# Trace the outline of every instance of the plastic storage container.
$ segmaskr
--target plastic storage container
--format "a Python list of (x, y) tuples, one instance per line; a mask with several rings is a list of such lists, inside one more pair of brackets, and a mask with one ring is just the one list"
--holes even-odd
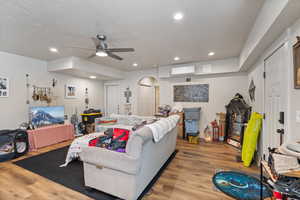
[(200, 114), (201, 108), (199, 107), (195, 107), (197, 108), (184, 108), (185, 120), (198, 120), (199, 122), (200, 118)]
[(186, 133), (190, 134), (189, 135), (198, 133), (199, 131), (199, 121), (195, 120), (185, 120), (185, 129)]

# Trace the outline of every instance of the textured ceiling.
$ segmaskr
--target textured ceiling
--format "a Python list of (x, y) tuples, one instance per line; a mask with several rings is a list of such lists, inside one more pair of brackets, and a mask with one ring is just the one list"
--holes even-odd
[[(173, 57), (178, 56), (182, 59), (178, 62), (204, 61), (211, 59), (222, 59), (239, 55), (251, 28), (264, 0), (141, 0), (31, 0), (0, 0), (0, 51), (4, 51), (45, 60), (52, 60), (69, 56), (88, 57), (92, 52), (69, 48), (67, 46), (76, 46), (94, 48), (91, 38), (97, 34), (106, 34), (111, 47), (133, 47), (137, 51), (133, 53), (117, 53), (125, 59), (121, 61), (114, 60), (108, 57), (91, 59), (90, 61), (125, 70), (133, 70), (163, 65), (174, 64)], [(184, 19), (180, 22), (173, 22), (172, 15), (178, 11), (184, 12)], [(48, 52), (48, 47), (57, 47), (59, 51), (58, 55)], [(209, 58), (207, 54), (211, 51), (215, 51), (216, 55)], [(131, 66), (135, 61), (139, 64), (138, 68)]]

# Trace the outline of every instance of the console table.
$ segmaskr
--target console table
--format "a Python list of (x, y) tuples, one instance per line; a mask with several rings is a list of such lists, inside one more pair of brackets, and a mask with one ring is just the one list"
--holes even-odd
[(59, 143), (65, 141), (70, 140), (74, 138), (74, 129), (73, 125), (69, 124), (64, 124), (66, 125), (55, 125), (44, 127), (43, 127), (33, 130), (26, 131), (28, 132), (28, 136), (30, 148), (30, 151), (37, 151), (39, 147), (40, 148)]

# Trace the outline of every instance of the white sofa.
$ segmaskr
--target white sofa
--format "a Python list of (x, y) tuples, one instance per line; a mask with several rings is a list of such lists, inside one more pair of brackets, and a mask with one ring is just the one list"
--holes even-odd
[(133, 132), (128, 141), (126, 149), (126, 153), (120, 153), (96, 147), (84, 147), (80, 156), (84, 164), (84, 174), (85, 186), (93, 188), (115, 196), (122, 199), (131, 200), (136, 200), (150, 182), (175, 150), (177, 137), (177, 129), (176, 127), (169, 132), (156, 144), (153, 140), (153, 136), (151, 131), (148, 127), (144, 127), (134, 132)]

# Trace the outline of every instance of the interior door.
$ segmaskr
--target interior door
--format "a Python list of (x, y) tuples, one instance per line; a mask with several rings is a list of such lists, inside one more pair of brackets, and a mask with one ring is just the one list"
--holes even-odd
[(278, 49), (269, 57), (265, 61), (265, 113), (266, 117), (265, 118), (264, 135), (263, 139), (264, 153), (267, 154), (268, 147), (275, 148), (280, 146), (283, 141), (284, 127), (284, 116), (286, 109), (286, 89), (285, 84), (286, 71), (288, 71), (284, 68), (288, 65), (285, 64), (285, 50), (284, 45)]
[(106, 115), (109, 116), (111, 114), (120, 114), (120, 86), (118, 85), (107, 85), (106, 88)]
[(153, 87), (139, 86), (138, 106), (138, 115), (145, 116), (153, 116), (155, 113), (155, 87)]

